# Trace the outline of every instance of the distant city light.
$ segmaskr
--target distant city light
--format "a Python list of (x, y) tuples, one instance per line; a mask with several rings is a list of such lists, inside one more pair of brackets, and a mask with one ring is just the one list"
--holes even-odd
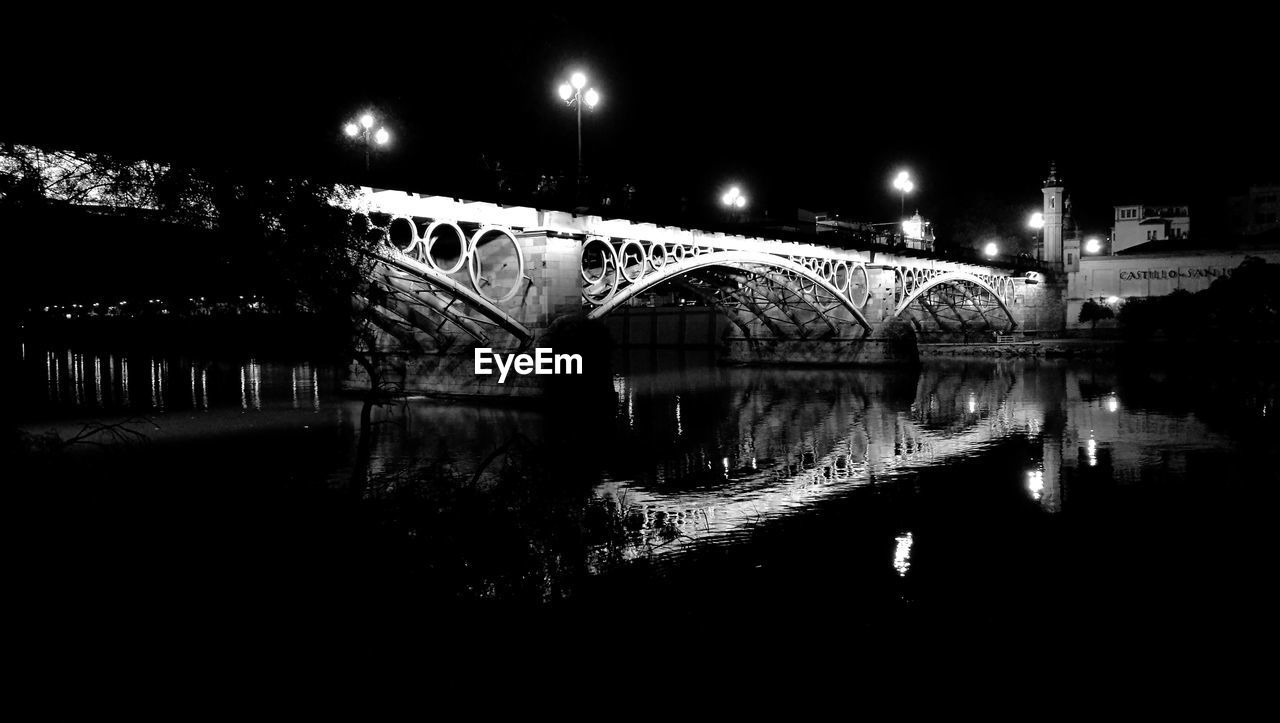
[(993, 241), (986, 244), (983, 249), (983, 254), (990, 258), (999, 254), (999, 246)]
[(1030, 227), (1037, 230), (1043, 228), (1044, 224), (1044, 217), (1042, 212), (1033, 212), (1030, 217), (1028, 224)]
[(1121, 298), (1117, 296), (1108, 296), (1105, 301), (1110, 305), (1115, 305), (1121, 303)]
[(1119, 407), (1118, 398), (1113, 394), (1107, 398), (1105, 404), (1107, 411), (1113, 413), (1117, 412)]
[(924, 236), (923, 233), (923, 222), (918, 215), (914, 218), (902, 220), (902, 228), (904, 237), (909, 239), (918, 240), (922, 240)]

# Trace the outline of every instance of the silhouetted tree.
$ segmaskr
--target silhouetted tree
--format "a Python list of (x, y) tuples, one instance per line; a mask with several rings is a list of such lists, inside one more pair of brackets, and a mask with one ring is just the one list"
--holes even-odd
[(1091, 328), (1096, 330), (1097, 322), (1101, 320), (1112, 319), (1115, 315), (1109, 305), (1099, 303), (1091, 299), (1085, 301), (1080, 310), (1078, 317), (1078, 321), (1082, 323), (1091, 323)]

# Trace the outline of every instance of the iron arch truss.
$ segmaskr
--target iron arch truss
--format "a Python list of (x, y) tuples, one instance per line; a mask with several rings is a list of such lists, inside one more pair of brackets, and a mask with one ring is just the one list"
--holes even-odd
[(635, 240), (613, 240), (593, 235), (583, 244), (581, 260), (582, 294), (590, 319), (601, 319), (631, 299), (662, 284), (676, 283), (712, 304), (746, 332), (749, 320), (757, 321), (775, 338), (837, 337), (872, 330), (861, 310), (869, 297), (866, 266), (853, 261), (785, 256), (768, 252), (737, 249), (717, 249), (693, 245), (658, 243), (644, 244)]
[(1017, 326), (1016, 318), (1008, 306), (1013, 296), (1014, 282), (1009, 276), (918, 268), (895, 268), (895, 316), (901, 316), (911, 305), (917, 305), (943, 328), (957, 327), (961, 330), (998, 330), (1003, 320), (1003, 330), (1014, 330)]

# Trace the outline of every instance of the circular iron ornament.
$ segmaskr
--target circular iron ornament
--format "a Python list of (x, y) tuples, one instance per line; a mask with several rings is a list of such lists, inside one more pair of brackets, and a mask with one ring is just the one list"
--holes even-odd
[[(416, 224), (411, 217), (401, 215), (393, 218), (389, 221), (386, 230), (386, 236), (389, 244), (407, 255), (414, 256), (419, 242), (418, 231)], [(394, 226), (400, 221), (404, 221), (408, 225), (409, 240), (403, 247), (396, 242), (393, 232)]]
[(677, 243), (674, 247), (673, 251), (674, 261), (676, 263), (682, 262), (687, 255), (685, 246), (683, 244)]
[[(580, 252), (580, 274), (587, 285), (582, 292), (583, 298), (590, 303), (598, 305), (604, 303), (613, 296), (619, 286), (618, 260), (616, 251), (611, 243), (606, 238), (598, 236), (592, 236), (585, 241)], [(603, 247), (602, 260), (602, 270), (599, 276), (593, 279), (587, 275), (586, 262), (588, 251), (592, 244), (598, 244)], [(613, 276), (608, 292), (598, 299), (588, 294), (588, 288), (602, 282), (609, 271), (612, 262)]]
[[(458, 272), (467, 261), (471, 252), (466, 234), (456, 222), (441, 220), (436, 220), (429, 224), (423, 237), (423, 254), (427, 263), (434, 269), (445, 274), (452, 274)], [(440, 227), (448, 227), (455, 231), (459, 246), (459, 252), (457, 261), (453, 267), (446, 269), (441, 267), (433, 254), (434, 243), (433, 238), (433, 232)]]
[[(650, 267), (656, 271), (664, 267), (670, 259), (669, 254), (664, 243), (654, 243), (649, 246), (648, 256)], [(661, 250), (662, 256), (662, 264), (658, 263), (654, 253)]]
[(895, 279), (895, 305), (900, 303), (908, 296), (907, 281), (905, 270), (901, 267), (894, 267)]
[[(623, 277), (629, 282), (634, 283), (643, 277), (646, 272), (646, 254), (642, 245), (637, 241), (633, 239), (627, 239), (619, 246), (619, 268)], [(639, 265), (639, 271), (634, 277), (627, 272), (629, 258), (635, 258)], [(634, 254), (627, 251), (629, 246), (635, 246), (637, 250)]]
[[(851, 271), (848, 276), (847, 296), (854, 306), (860, 310), (865, 307), (870, 298), (871, 292), (869, 281), (869, 275), (865, 265), (859, 262), (854, 264)], [(862, 276), (862, 288), (863, 292), (861, 301), (854, 299), (852, 295), (853, 287), (853, 272), (860, 272)]]
[(591, 284), (595, 284), (601, 281), (607, 273), (609, 268), (608, 257), (602, 254), (602, 265), (603, 269), (599, 277), (591, 278), (587, 275), (587, 266), (586, 261), (589, 249), (593, 243), (598, 243), (606, 247), (610, 256), (616, 257), (616, 253), (611, 245), (606, 238), (598, 236), (587, 237), (581, 249), (580, 254), (580, 274), (584, 282)]
[[(465, 255), (468, 262), (468, 269), (472, 284), (474, 290), (484, 298), (495, 303), (507, 302), (519, 292), (525, 271), (523, 253), (515, 234), (508, 228), (500, 226), (488, 225), (477, 230), (471, 239), (470, 245)], [(514, 250), (517, 262), (517, 268), (515, 278), (511, 288), (506, 294), (498, 298), (491, 297), (483, 291), (479, 282), (480, 277), (481, 265), (478, 255), (479, 244), (482, 238), (489, 233), (498, 233), (509, 239)]]
[(829, 260), (825, 260), (821, 262), (819, 274), (822, 278), (834, 284), (834, 264)]
[(835, 287), (840, 293), (844, 294), (848, 291), (851, 278), (848, 263), (842, 260), (836, 262), (832, 268), (832, 275), (829, 279)]

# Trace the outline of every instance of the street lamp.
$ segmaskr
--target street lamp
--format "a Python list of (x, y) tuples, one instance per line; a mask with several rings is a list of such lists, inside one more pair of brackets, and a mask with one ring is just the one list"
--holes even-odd
[(738, 186), (733, 186), (722, 195), (720, 200), (723, 206), (731, 213), (735, 211), (741, 212), (747, 204), (747, 197), (742, 194)]
[(1096, 237), (1091, 237), (1086, 239), (1084, 249), (1086, 253), (1092, 254), (1096, 254), (1101, 251), (1102, 247), (1100, 240)]
[(577, 148), (578, 152), (577, 183), (580, 188), (583, 168), (582, 151), (582, 109), (584, 104), (589, 108), (593, 108), (600, 102), (600, 95), (593, 87), (583, 91), (587, 83), (587, 77), (582, 72), (573, 72), (569, 82), (560, 85), (558, 90), (560, 98), (568, 105), (576, 107), (577, 127)]
[(353, 121), (345, 124), (343, 130), (348, 137), (354, 139), (358, 137), (362, 138), (365, 146), (365, 170), (367, 174), (370, 167), (370, 154), (374, 145), (385, 146), (390, 140), (390, 133), (383, 127), (379, 127), (376, 132), (371, 132), (375, 122), (374, 116), (368, 112), (360, 116), (357, 122)]
[(893, 182), (893, 187), (900, 191), (900, 214), (905, 216), (905, 195), (911, 192), (914, 188), (914, 184), (907, 171), (903, 170), (898, 173)]
[(1028, 223), (1029, 227), (1038, 230), (1042, 229), (1044, 225), (1044, 218), (1042, 212), (1035, 212), (1031, 214)]
[(993, 241), (987, 243), (984, 247), (983, 252), (986, 257), (993, 258), (998, 254), (999, 250), (998, 245)]

